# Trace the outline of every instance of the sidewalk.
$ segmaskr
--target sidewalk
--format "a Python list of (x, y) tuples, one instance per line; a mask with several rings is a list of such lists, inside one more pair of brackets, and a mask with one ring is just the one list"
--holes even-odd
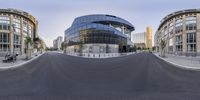
[(154, 55), (155, 55), (161, 59), (165, 60), (165, 61), (174, 65), (178, 67), (180, 67), (188, 69), (200, 70), (200, 57), (191, 57), (179, 56), (167, 54), (164, 54), (167, 56), (164, 58), (160, 57), (159, 54), (160, 53), (154, 53)]
[(33, 55), (32, 53), (31, 59), (27, 60), (25, 60), (26, 55), (20, 55), (18, 56), (16, 61), (13, 63), (14, 62), (3, 63), (2, 59), (3, 61), (4, 59), (4, 57), (0, 57), (0, 70), (3, 69), (7, 69), (17, 67), (29, 62), (42, 55), (43, 53), (42, 54), (38, 53), (34, 53)]

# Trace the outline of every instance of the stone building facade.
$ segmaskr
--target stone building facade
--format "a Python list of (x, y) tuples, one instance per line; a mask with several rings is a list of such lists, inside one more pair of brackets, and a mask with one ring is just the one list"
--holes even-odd
[(172, 13), (168, 15), (162, 20), (158, 29), (155, 35), (155, 45), (160, 52), (161, 50), (160, 45), (160, 41), (163, 40), (164, 40), (166, 44), (165, 51), (167, 53), (178, 55), (189, 56), (200, 56), (200, 9), (189, 9), (187, 10), (183, 10)]

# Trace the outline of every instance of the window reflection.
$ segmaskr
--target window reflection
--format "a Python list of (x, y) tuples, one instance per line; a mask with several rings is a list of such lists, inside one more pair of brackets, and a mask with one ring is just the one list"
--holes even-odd
[(176, 19), (175, 32), (175, 33), (179, 33), (183, 31), (183, 20), (182, 19), (178, 19), (177, 21)]
[(196, 17), (194, 16), (190, 16), (186, 18), (186, 30), (196, 30), (197, 25), (196, 22)]
[[(94, 43), (98, 43), (113, 44), (121, 44), (126, 45), (127, 42), (126, 38), (120, 36), (116, 34), (112, 31), (104, 30), (88, 29), (84, 29), (86, 30), (81, 30), (80, 33), (77, 33), (72, 35), (65, 39), (69, 39), (66, 41), (70, 41), (68, 42), (68, 46), (73, 45), (78, 45), (80, 41), (83, 43), (87, 44)], [(78, 36), (74, 36), (78, 34), (79, 34), (80, 36), (80, 37)]]

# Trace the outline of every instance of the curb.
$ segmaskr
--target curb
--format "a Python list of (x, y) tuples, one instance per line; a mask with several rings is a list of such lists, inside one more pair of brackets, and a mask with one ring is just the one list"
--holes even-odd
[(45, 53), (41, 53), (43, 54), (40, 54), (27, 61), (14, 65), (6, 67), (0, 67), (0, 71), (4, 71), (5, 70), (17, 68), (28, 63), (29, 63), (43, 55)]
[(153, 53), (153, 55), (154, 55), (158, 58), (166, 62), (175, 66), (176, 67), (187, 70), (200, 71), (200, 68), (192, 67), (182, 65), (178, 64), (168, 61), (161, 57)]

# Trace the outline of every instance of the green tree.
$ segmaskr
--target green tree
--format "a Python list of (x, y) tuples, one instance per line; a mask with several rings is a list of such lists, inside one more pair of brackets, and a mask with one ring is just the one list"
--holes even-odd
[(41, 54), (44, 48), (43, 44), (40, 44), (40, 48), (39, 46), (40, 50)]
[(24, 43), (25, 43), (26, 57), (26, 59), (29, 59), (31, 56), (31, 52), (30, 47), (32, 46), (33, 42), (31, 37), (27, 36), (28, 37), (25, 37)]
[(142, 50), (146, 50), (146, 48), (144, 47), (142, 47)]
[(61, 50), (64, 50), (64, 42), (62, 42), (61, 45)]
[(152, 48), (152, 51), (155, 51), (156, 49), (156, 47), (154, 45)]
[(141, 50), (141, 47), (137, 47), (137, 50)]
[(134, 53), (137, 49), (137, 47), (135, 46), (133, 46), (133, 51)]
[(83, 43), (81, 40), (79, 43), (79, 55), (82, 56)]

